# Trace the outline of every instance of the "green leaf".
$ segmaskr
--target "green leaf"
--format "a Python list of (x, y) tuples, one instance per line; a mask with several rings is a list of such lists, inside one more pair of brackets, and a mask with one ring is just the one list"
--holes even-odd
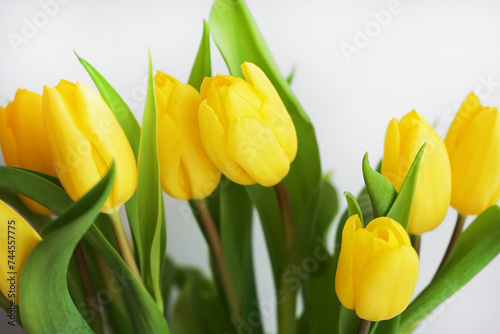
[(75, 54), (94, 82), (104, 100), (112, 111), (127, 137), (136, 158), (137, 158), (139, 149), (139, 142), (141, 130), (139, 124), (128, 106), (116, 91), (94, 67), (85, 60), (79, 57), (75, 51)]
[(260, 316), (253, 261), (252, 244), (252, 229), (253, 211), (252, 204), (244, 187), (229, 181), (220, 190), (220, 230), (223, 248), (225, 253), (229, 271), (241, 300), (241, 315), (243, 319), (247, 319), (253, 313), (253, 321), (257, 325), (252, 327), (252, 333), (258, 334), (263, 332), (262, 323)]
[(462, 234), (457, 242), (455, 247), (446, 263), (427, 287), (410, 304), (402, 315), (400, 327), (400, 333), (410, 333), (416, 328), (418, 324), (440, 304), (455, 293), (477, 274), (500, 253), (500, 206), (494, 205), (486, 210), (476, 218)]
[(197, 270), (184, 271), (184, 280), (179, 297), (175, 306), (172, 318), (172, 331), (177, 334), (233, 333), (234, 331), (227, 315), (224, 311), (222, 302), (213, 283), (207, 279)]
[(406, 176), (399, 193), (386, 216), (389, 217), (400, 223), (406, 230), (409, 223), (415, 190), (416, 188), (418, 175), (420, 164), (426, 146), (425, 142), (418, 152)]
[[(149, 294), (133, 275), (116, 250), (108, 241), (97, 226), (99, 219), (96, 224), (92, 225), (85, 237), (103, 258), (110, 267), (115, 278), (111, 283), (114, 287), (118, 286), (123, 293), (131, 317), (135, 332), (142, 333), (168, 333), (168, 327), (162, 314)], [(49, 180), (31, 171), (8, 167), (0, 166), (0, 187), (4, 187), (11, 191), (24, 195), (43, 205), (56, 214), (61, 214), (73, 203), (63, 189)]]
[(316, 267), (303, 283), (304, 307), (304, 311), (299, 323), (299, 333), (303, 334), (328, 333), (336, 333), (338, 328), (338, 318), (332, 315), (337, 314), (340, 304), (336, 295), (335, 288), (336, 263), (327, 250), (326, 236), (333, 220), (338, 209), (338, 197), (335, 189), (329, 180), (329, 175), (322, 177), (321, 191), (319, 197), (314, 227), (313, 238), (309, 244), (309, 249), (305, 258), (314, 259)]
[[(73, 251), (80, 240), (92, 224), (109, 194), (113, 183), (115, 170), (113, 165), (109, 172), (97, 185), (66, 211), (53, 223), (59, 227), (46, 237), (32, 250), (25, 263), (20, 281), (20, 295), (21, 315), (24, 320), (25, 329), (32, 333), (57, 333), (69, 331), (73, 333), (93, 333), (73, 303), (69, 294), (66, 278), (69, 264)], [(57, 307), (47, 308), (46, 304), (57, 305)]]
[(363, 168), (363, 175), (367, 190), (371, 199), (374, 215), (376, 217), (386, 216), (394, 201), (398, 193), (391, 183), (383, 176), (379, 173), (375, 171), (370, 167), (368, 159), (368, 153), (366, 153), (363, 159), (362, 170)]
[[(241, 64), (246, 61), (252, 62), (261, 68), (273, 84), (279, 94), (292, 118), (297, 132), (298, 142), (298, 152), (288, 175), (284, 180), (289, 192), (295, 221), (300, 220), (309, 200), (313, 196), (321, 177), (321, 168), (318, 147), (313, 126), (294, 95), (287, 82), (280, 73), (248, 9), (243, 1), (225, 0), (216, 0), (212, 8), (209, 19), (210, 31), (232, 75), (242, 77)], [(264, 232), (271, 261), (276, 288), (279, 288), (279, 280), (284, 261), (284, 247), (278, 202), (272, 189), (256, 186), (247, 187), (250, 196), (259, 213)]]
[[(95, 68), (86, 61), (77, 55), (77, 58), (87, 71), (98, 89), (101, 95), (114, 114), (125, 134), (134, 153), (136, 160), (138, 159), (139, 145), (141, 130), (138, 123), (130, 109), (116, 91)], [(128, 219), (133, 239), (136, 260), (139, 264), (144, 256), (142, 253), (143, 249), (139, 234), (137, 198), (137, 193), (135, 193), (125, 204)]]
[(157, 138), (157, 113), (154, 83), (151, 56), (149, 56), (149, 66), (148, 87), (142, 127), (138, 160), (138, 183), (137, 192), (139, 227), (139, 233), (141, 240), (143, 258), (141, 262), (141, 275), (144, 280), (145, 286), (156, 301), (160, 310), (163, 311), (163, 304), (161, 290), (161, 277), (162, 273), (161, 269), (164, 263), (165, 251), (164, 247), (166, 235), (162, 219), (163, 211), (163, 199), (160, 181), (158, 153)]
[(204, 19), (203, 24), (203, 32), (202, 37), (196, 58), (192, 68), (188, 83), (199, 91), (204, 78), (207, 77), (211, 77), (211, 64), (210, 47), (209, 28), (208, 24)]
[(348, 192), (344, 192), (344, 196), (345, 196), (347, 202), (348, 208), (349, 217), (350, 217), (357, 214), (359, 217), (364, 228), (365, 224), (363, 218), (362, 210), (361, 209), (357, 200), (352, 194)]
[(288, 76), (287, 76), (286, 80), (289, 85), (291, 85), (293, 81), (296, 71), (296, 67), (294, 66), (292, 70)]

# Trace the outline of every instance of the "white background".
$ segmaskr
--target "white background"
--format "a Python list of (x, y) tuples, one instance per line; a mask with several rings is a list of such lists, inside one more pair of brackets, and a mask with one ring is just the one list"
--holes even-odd
[[(292, 87), (316, 128), (324, 172), (333, 171), (333, 180), (339, 191), (359, 192), (362, 186), (361, 159), (365, 152), (369, 152), (373, 164), (382, 157), (385, 128), (392, 117), (400, 117), (415, 108), (444, 135), (459, 105), (472, 89), (481, 96), (484, 105), (500, 105), (500, 5), (495, 1), (397, 1), (393, 4), (389, 1), (267, 1), (248, 0), (248, 5), (264, 36), (283, 74), (287, 75), (295, 65), (297, 69)], [(90, 79), (73, 54), (74, 50), (96, 67), (129, 103), (140, 120), (144, 98), (148, 46), (152, 51), (154, 67), (172, 74), (182, 81), (187, 81), (202, 31), (202, 19), (207, 19), (212, 2), (207, 0), (184, 1), (105, 1), (65, 0), (49, 8), (41, 4), (55, 1), (31, 1), (1, 0), (0, 8), (0, 106), (13, 98), (17, 87), (23, 87), (41, 93), (44, 84), (55, 86), (61, 78), (73, 81), (79, 80), (93, 86)], [(500, 257), (496, 259), (454, 297), (444, 304), (426, 320), (418, 332), (433, 333), (495, 333), (500, 302)], [(202, 267), (208, 273), (206, 245), (184, 202), (167, 199), (168, 225), (168, 252), (178, 262)], [(423, 236), (420, 277), (416, 292), (423, 289), (432, 276), (444, 251), (453, 227), (456, 214), (452, 208), (440, 228)], [(255, 254), (260, 298), (269, 300), (272, 293), (271, 274), (260, 227), (256, 224)], [(213, 47), (214, 73), (228, 73), (215, 47)], [(357, 53), (348, 58), (341, 50), (341, 45), (358, 46)], [(264, 318), (268, 332), (275, 331), (274, 315)], [(389, 17), (385, 14), (383, 26), (374, 19), (389, 8), (394, 10)], [(367, 32), (371, 37), (360, 45), (359, 30)], [(27, 21), (39, 26), (30, 30)], [(20, 45), (12, 41), (17, 38), (24, 38)]]

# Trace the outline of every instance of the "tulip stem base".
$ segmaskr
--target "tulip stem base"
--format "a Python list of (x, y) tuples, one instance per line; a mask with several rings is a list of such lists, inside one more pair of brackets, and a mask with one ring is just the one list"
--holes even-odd
[(143, 285), (144, 285), (138, 268), (136, 263), (126, 235), (124, 229), (119, 210), (118, 209), (113, 211), (108, 215), (112, 223), (112, 225), (119, 248), (122, 258), (138, 281)]
[[(96, 295), (96, 292), (91, 280), (90, 273), (86, 259), (83, 250), (81, 243), (79, 243), (75, 249), (73, 254), (76, 265), (80, 278), (82, 285), (83, 290), (86, 298), (87, 307), (91, 308), (88, 302), (94, 299)], [(89, 323), (89, 325), (93, 331), (97, 334), (103, 334), (104, 332), (103, 321), (101, 313), (99, 310), (95, 310), (95, 315)]]
[(368, 334), (370, 329), (371, 323), (372, 322), (364, 319), (361, 319), (360, 323), (359, 324), (357, 334)]
[(411, 234), (410, 237), (411, 243), (417, 254), (418, 255), (420, 255), (421, 241), (421, 235), (415, 235)]
[(452, 252), (463, 230), (463, 229), (467, 215), (462, 215), (459, 213), (457, 217), (457, 219), (455, 227), (447, 249), (439, 266), (436, 273), (436, 275), (445, 264)]
[(229, 308), (232, 321), (237, 325), (237, 322), (240, 315), (240, 304), (239, 297), (233, 283), (227, 264), (222, 244), (222, 242), (211, 214), (204, 200), (193, 200), (194, 204), (200, 215), (201, 228), (202, 228), (215, 263), (217, 271)]
[(279, 205), (281, 216), (283, 228), (284, 239), (285, 247), (285, 251), (290, 250), (293, 242), (294, 234), (294, 227), (293, 214), (289, 194), (285, 184), (283, 180), (274, 186), (277, 197)]

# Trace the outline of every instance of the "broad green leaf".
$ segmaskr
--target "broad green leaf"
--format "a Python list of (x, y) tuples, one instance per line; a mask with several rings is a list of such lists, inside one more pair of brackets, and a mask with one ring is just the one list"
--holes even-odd
[[(116, 91), (96, 69), (86, 61), (77, 55), (77, 58), (87, 71), (96, 85), (101, 95), (114, 114), (125, 134), (130, 144), (137, 161), (138, 158), (140, 135), (141, 130), (138, 123), (130, 109)], [(137, 197), (136, 192), (125, 204), (128, 219), (134, 244), (136, 262), (140, 263), (143, 257), (143, 248), (141, 243), (141, 239), (139, 235)]]
[[(248, 9), (243, 1), (225, 0), (216, 0), (212, 8), (209, 19), (210, 31), (232, 75), (242, 77), (241, 64), (246, 61), (254, 63), (264, 71), (278, 92), (294, 122), (298, 138), (298, 151), (285, 182), (289, 192), (292, 205), (294, 218), (296, 222), (301, 218), (306, 206), (316, 189), (321, 177), (321, 168), (317, 143), (313, 127), (286, 81), (280, 73)], [(276, 287), (278, 287), (279, 280), (284, 261), (284, 247), (278, 203), (272, 189), (256, 186), (246, 187), (254, 204), (259, 212), (271, 261)]]
[(492, 260), (500, 253), (500, 206), (494, 205), (486, 210), (476, 218), (462, 234), (456, 244), (454, 249), (446, 263), (437, 274), (428, 286), (410, 304), (402, 315), (400, 326), (400, 333), (411, 333), (425, 317), (429, 314), (440, 304), (455, 293), (477, 274)]
[[(104, 259), (111, 269), (114, 276), (110, 282), (114, 287), (118, 286), (123, 293), (130, 314), (134, 314), (130, 318), (134, 326), (134, 331), (140, 333), (168, 333), (168, 327), (164, 318), (154, 301), (146, 290), (135, 278), (116, 250), (107, 240), (95, 223), (90, 228), (84, 239), (89, 242)], [(73, 203), (63, 189), (50, 181), (28, 170), (0, 166), (0, 187), (5, 187), (10, 191), (24, 195), (46, 207), (56, 214), (61, 214)], [(97, 223), (102, 219), (98, 218)]]
[(138, 180), (137, 195), (139, 226), (139, 233), (143, 250), (143, 258), (140, 266), (143, 279), (146, 287), (157, 303), (161, 311), (163, 310), (163, 304), (161, 290), (161, 277), (162, 273), (161, 269), (164, 263), (165, 251), (164, 247), (166, 235), (162, 217), (163, 213), (163, 197), (160, 182), (158, 153), (157, 136), (157, 114), (154, 79), (151, 58), (149, 55), (149, 65), (148, 86), (141, 135), (138, 162)]
[(199, 91), (204, 78), (211, 76), (211, 67), (210, 44), (209, 27), (207, 22), (204, 19), (203, 24), (203, 32), (202, 37), (196, 58), (192, 68), (188, 83)]
[(314, 266), (310, 269), (310, 264), (303, 263), (304, 270), (308, 275), (303, 284), (304, 306), (304, 311), (299, 323), (299, 333), (306, 333), (310, 334), (319, 333), (336, 333), (338, 326), (337, 317), (331, 315), (337, 313), (340, 304), (336, 296), (334, 283), (336, 271), (336, 264), (327, 249), (326, 236), (336, 213), (338, 209), (338, 197), (335, 189), (329, 180), (329, 174), (322, 178), (321, 190), (319, 197), (314, 228), (313, 237), (308, 246), (308, 251), (304, 259), (309, 259), (308, 262), (313, 261)]
[(37, 232), (40, 232), (41, 229), (51, 223), (53, 219), (49, 216), (41, 215), (34, 213), (25, 206), (16, 193), (10, 191), (0, 186), (0, 198), (10, 206), (16, 210), (20, 215), (24, 217)]
[(347, 308), (342, 305), (340, 309), (339, 318), (339, 333), (342, 334), (353, 334), (357, 333), (358, 327), (359, 327), (360, 319), (356, 314), (354, 310), (347, 309)]
[(368, 159), (368, 153), (366, 153), (363, 159), (362, 170), (363, 168), (363, 175), (367, 190), (370, 196), (374, 214), (375, 217), (385, 216), (389, 211), (397, 195), (397, 191), (387, 179), (379, 173), (375, 171), (370, 167)]
[[(24, 265), (20, 282), (20, 295), (21, 315), (24, 320), (25, 329), (31, 333), (57, 333), (69, 331), (73, 333), (93, 333), (71, 299), (67, 285), (66, 277), (70, 260), (74, 249), (99, 213), (101, 208), (109, 194), (113, 183), (115, 170), (113, 165), (107, 175), (91, 190), (54, 221), (59, 228), (48, 235), (32, 250)], [(57, 307), (47, 308), (46, 304), (57, 305)]]
[(172, 332), (179, 334), (200, 334), (211, 333), (215, 334), (224, 333), (234, 333), (231, 323), (224, 310), (222, 302), (213, 283), (206, 278), (197, 270), (185, 271), (179, 298), (176, 303), (173, 313), (172, 320)]
[(386, 216), (389, 217), (400, 223), (406, 230), (409, 223), (415, 190), (416, 188), (418, 175), (420, 164), (426, 145), (426, 143), (424, 143), (417, 154), (406, 176), (399, 193)]

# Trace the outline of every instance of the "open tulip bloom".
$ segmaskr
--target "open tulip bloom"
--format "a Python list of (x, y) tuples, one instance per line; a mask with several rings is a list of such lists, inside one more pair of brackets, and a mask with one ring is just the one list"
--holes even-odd
[[(460, 289), (500, 253), (500, 116), (496, 107), (483, 106), (473, 92), (464, 100), (444, 140), (416, 110), (388, 121), (379, 171), (372, 169), (367, 156), (360, 160), (365, 186), (357, 196), (344, 192), (347, 209), (336, 218), (339, 205), (337, 192), (328, 175), (323, 175), (314, 127), (286, 81), (281, 75), (244, 1), (215, 0), (188, 81), (158, 70), (154, 75), (150, 55), (147, 93), (141, 126), (113, 86), (88, 62), (78, 57), (99, 91), (79, 82), (60, 81), (55, 87), (40, 87), (41, 94), (20, 88), (10, 103), (0, 108), (0, 145), (6, 166), (0, 166), (0, 303), (6, 311), (8, 326), (22, 326), (27, 333), (172, 333), (176, 334), (267, 333), (264, 318), (275, 314), (278, 334), (367, 333), (410, 333), (438, 306)], [(187, 202), (208, 246), (211, 275), (172, 260), (167, 251), (167, 222), (175, 215), (164, 207), (164, 195)], [(458, 220), (447, 247), (437, 272), (422, 291), (415, 290), (424, 259), (419, 258), (420, 240), (442, 223), (450, 206), (457, 210)], [(256, 276), (252, 233), (254, 223), (261, 223), (276, 293), (271, 300), (259, 300), (257, 288), (264, 276)], [(227, 73), (211, 74), (210, 36), (215, 41), (228, 69)], [(333, 252), (327, 241), (331, 228), (336, 229)], [(472, 216), (468, 227), (464, 230), (466, 216)]]

